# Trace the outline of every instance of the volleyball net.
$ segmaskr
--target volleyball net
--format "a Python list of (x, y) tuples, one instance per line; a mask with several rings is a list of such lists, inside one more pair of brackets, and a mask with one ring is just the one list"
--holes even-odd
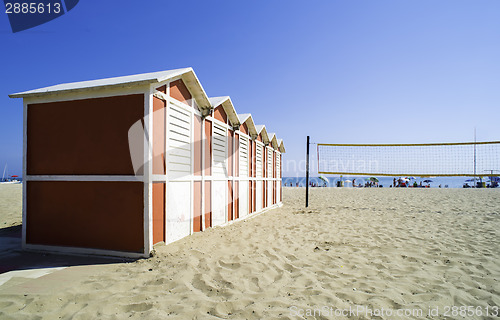
[(318, 174), (392, 176), (418, 176), (422, 177), (437, 176), (488, 176), (493, 175), (497, 176), (500, 169), (500, 141), (492, 141), (488, 142), (441, 143), (423, 144), (317, 144), (318, 166)]

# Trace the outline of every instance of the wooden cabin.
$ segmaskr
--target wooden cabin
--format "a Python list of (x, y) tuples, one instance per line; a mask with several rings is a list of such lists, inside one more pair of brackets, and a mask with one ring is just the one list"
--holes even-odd
[(237, 114), (229, 97), (208, 98), (192, 68), (174, 70), (57, 85), (10, 95), (11, 98), (23, 98), (24, 117), (23, 144), (23, 248), (31, 250), (110, 255), (129, 257), (148, 257), (155, 244), (163, 242), (167, 244), (214, 226), (224, 225), (281, 205), (281, 168), (284, 146), (274, 133), (268, 133), (264, 125), (255, 125), (251, 114)]

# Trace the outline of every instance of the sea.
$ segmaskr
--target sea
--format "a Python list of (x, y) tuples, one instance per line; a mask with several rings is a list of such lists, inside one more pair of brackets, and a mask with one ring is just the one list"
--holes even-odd
[[(472, 180), (472, 177), (424, 177), (426, 178), (414, 177), (416, 178), (409, 181), (411, 186), (415, 180), (419, 186), (421, 181), (423, 186), (428, 186), (431, 188), (463, 188), (465, 183), (468, 183), (471, 187), (474, 183), (467, 180)], [(342, 176), (342, 178), (338, 176), (322, 176), (328, 181), (326, 182), (318, 177), (320, 176), (309, 177), (310, 182), (311, 182), (317, 186), (336, 187), (338, 181), (342, 180), (344, 187), (352, 187), (352, 181), (354, 180), (357, 187), (361, 183), (364, 187), (367, 177), (365, 176)], [(282, 181), (283, 186), (304, 187), (306, 186), (306, 181), (305, 177), (283, 177)], [(385, 176), (383, 177), (376, 177), (379, 181), (378, 183), (379, 187), (391, 187), (393, 183), (394, 178), (398, 179), (400, 177), (389, 177)], [(483, 178), (482, 181), (489, 185), (490, 182), (489, 178)], [(430, 180), (430, 182), (422, 182), (425, 180)], [(476, 178), (476, 182), (479, 182), (479, 178)]]

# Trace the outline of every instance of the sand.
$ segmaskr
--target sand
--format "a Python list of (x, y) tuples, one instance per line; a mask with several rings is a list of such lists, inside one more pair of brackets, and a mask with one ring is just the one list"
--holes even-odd
[(22, 224), (22, 184), (0, 184), (0, 229), (2, 228), (9, 227)]
[[(157, 246), (155, 257), (127, 263), (115, 263), (102, 266), (90, 275), (72, 278), (67, 276), (72, 269), (89, 267), (72, 267), (52, 274), (66, 272), (67, 287), (42, 294), (12, 290), (14, 284), (0, 286), (0, 319), (166, 319), (300, 319), (299, 313), (308, 319), (394, 319), (445, 318), (447, 307), (472, 306), (466, 318), (448, 311), (448, 319), (485, 319), (486, 306), (491, 313), (500, 303), (500, 190), (424, 189), (350, 189), (319, 188), (311, 190), (310, 208), (304, 209), (304, 188), (284, 188), (284, 206), (245, 221), (199, 233), (167, 246)], [(395, 314), (405, 310), (414, 314), (400, 317)], [(19, 208), (19, 203), (12, 203), (12, 211)], [(11, 215), (3, 206), (2, 215)], [(387, 314), (376, 314), (383, 312), (394, 312), (392, 317)], [(439, 313), (430, 316), (429, 308)], [(307, 316), (316, 308), (316, 316)]]

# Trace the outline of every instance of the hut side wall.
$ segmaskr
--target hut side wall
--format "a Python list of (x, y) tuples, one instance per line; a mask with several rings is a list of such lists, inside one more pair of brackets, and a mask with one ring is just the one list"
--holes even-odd
[[(134, 253), (144, 256), (150, 253), (153, 244), (160, 242), (171, 243), (193, 233), (273, 207), (273, 187), (281, 177), (272, 176), (277, 162), (269, 164), (277, 150), (263, 144), (261, 134), (255, 141), (250, 137), (247, 123), (237, 128), (230, 127), (225, 110), (220, 106), (203, 118), (186, 85), (181, 79), (170, 82), (166, 81), (158, 88), (150, 87), (140, 91), (145, 93), (71, 101), (46, 103), (39, 109), (33, 104), (27, 108), (27, 176), (26, 243), (33, 244), (101, 249), (111, 254)], [(145, 165), (135, 174), (131, 164), (127, 134), (130, 127), (140, 119), (147, 132), (152, 132), (148, 145), (143, 145)], [(53, 180), (62, 174), (67, 181), (44, 181), (38, 174), (50, 175)], [(47, 146), (56, 157), (47, 156), (43, 144), (46, 137), (54, 137)], [(45, 234), (54, 221), (59, 221), (60, 231)], [(61, 122), (75, 124), (59, 126), (56, 134), (53, 129)], [(46, 120), (51, 126), (41, 125)], [(87, 156), (90, 161), (81, 160)], [(97, 159), (97, 154), (105, 157)]]
[(144, 249), (143, 230), (143, 184), (139, 182), (49, 181), (29, 181), (27, 187), (27, 220), (25, 221), (27, 230), (26, 243), (32, 245), (58, 246), (88, 248), (141, 253)]
[(130, 156), (127, 135), (128, 131), (133, 124), (144, 117), (144, 96), (141, 94), (57, 102), (28, 104), (27, 111), (27, 175), (133, 175), (134, 172)]
[[(129, 151), (128, 132), (133, 124), (143, 119), (145, 98), (143, 93), (132, 94), (124, 91), (119, 95), (107, 96), (106, 92), (100, 91), (94, 94), (81, 95), (76, 101), (64, 95), (53, 98), (36, 98), (25, 101), (25, 138), (23, 210), (23, 247), (28, 249), (101, 253), (136, 256), (142, 256), (149, 251), (145, 242), (144, 207), (144, 184), (136, 178)], [(137, 174), (142, 174), (142, 167)]]

